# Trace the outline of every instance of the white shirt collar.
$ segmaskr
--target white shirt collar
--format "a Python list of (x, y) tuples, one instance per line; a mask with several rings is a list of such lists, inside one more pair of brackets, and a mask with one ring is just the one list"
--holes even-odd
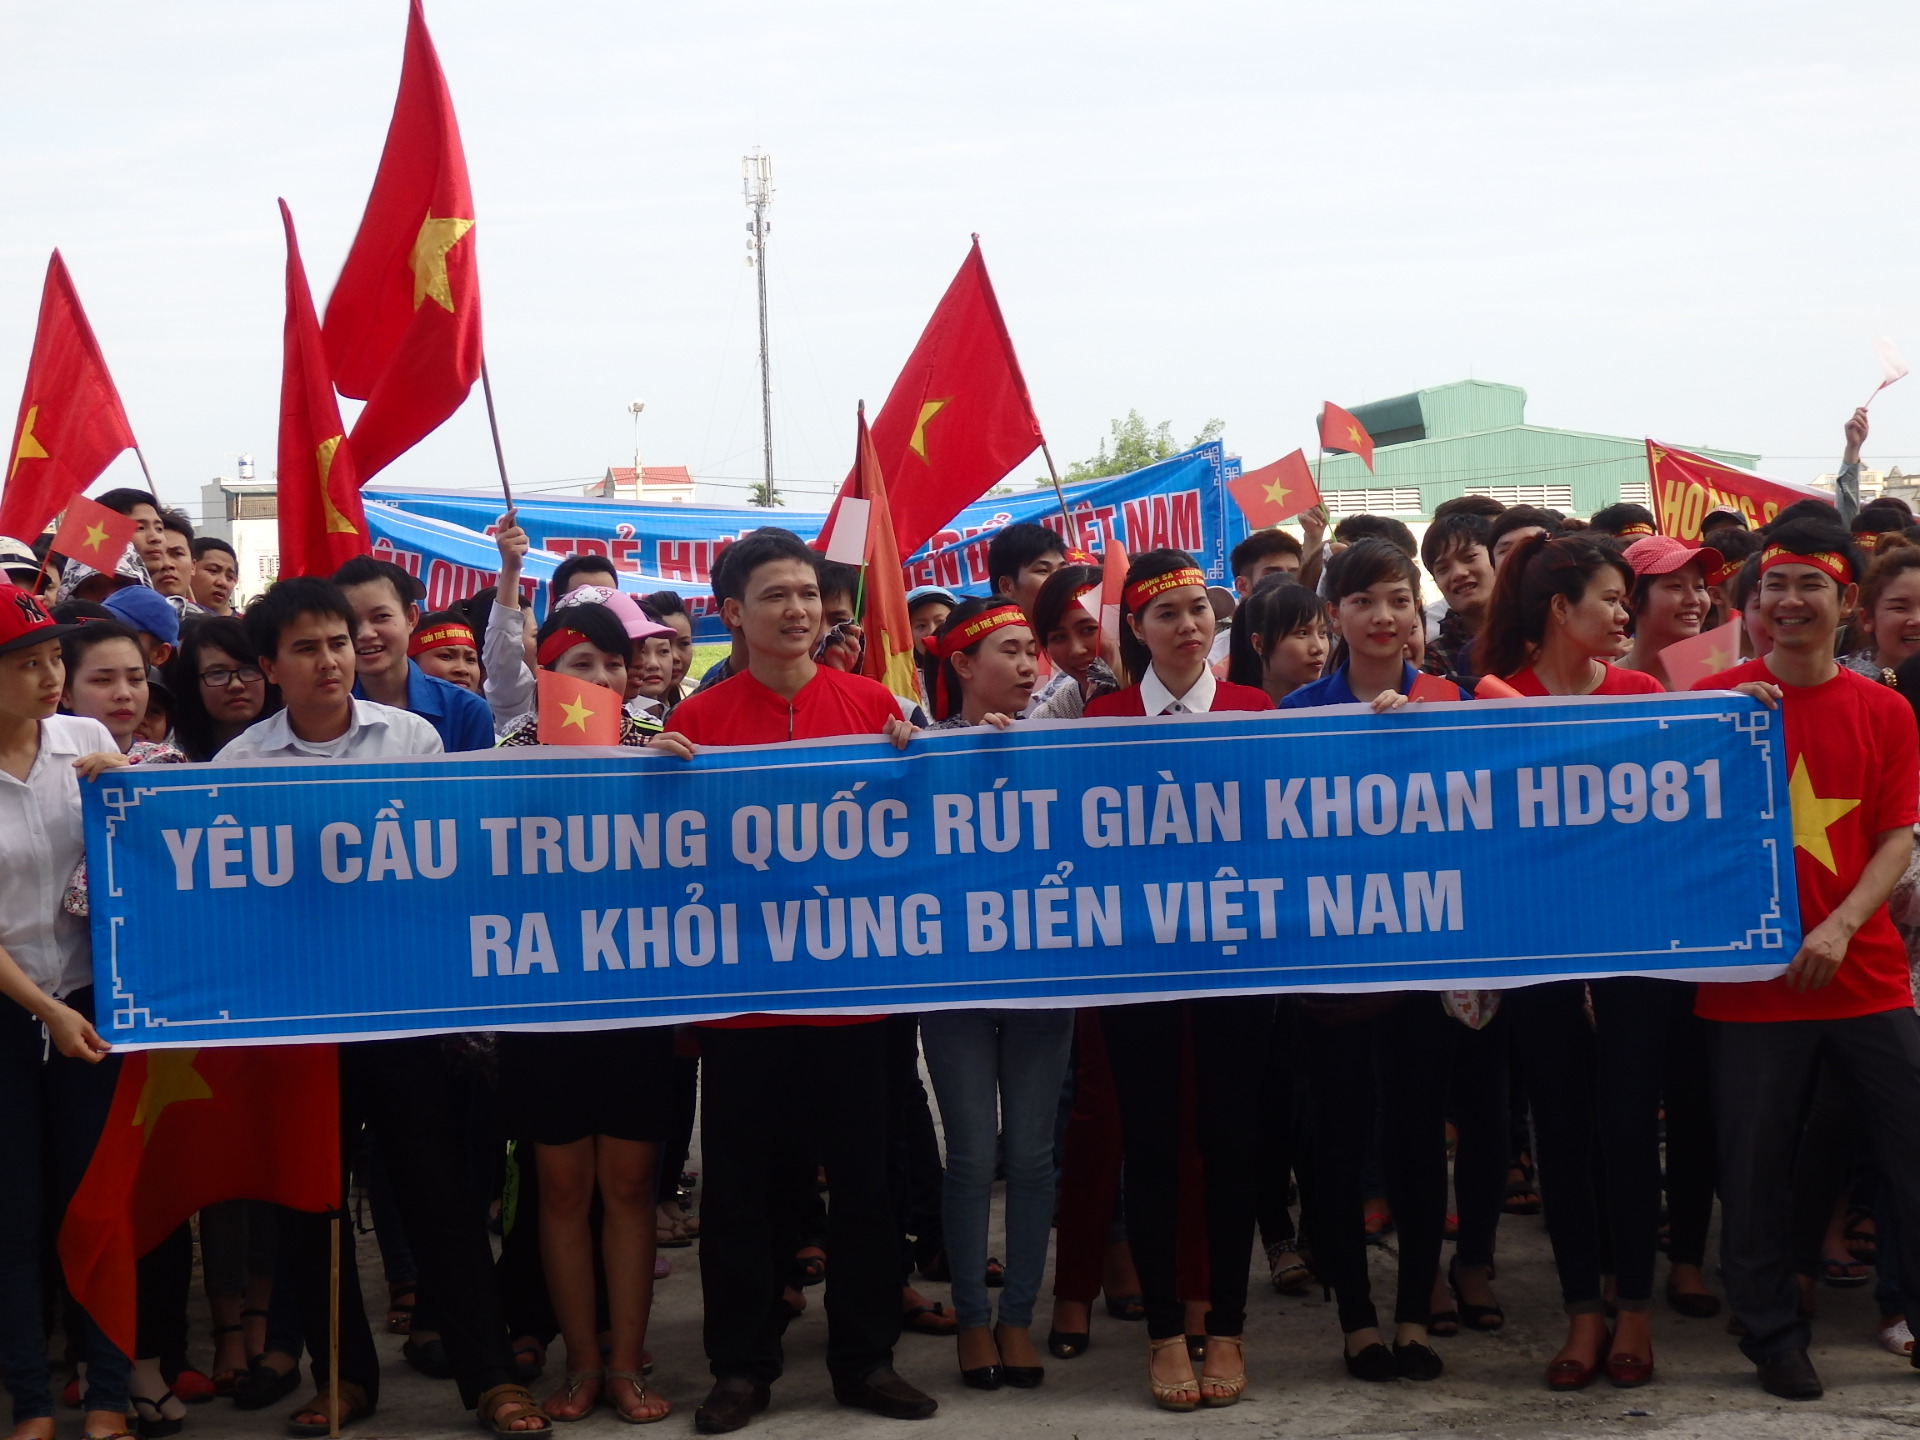
[(310, 742), (299, 737), (291, 728), (290, 713), (283, 708), (245, 733), (256, 736), (249, 748), (256, 753), (334, 757), (353, 754), (361, 743), (361, 732), (370, 729), (388, 729), (393, 708), (356, 698), (350, 700), (351, 713), (349, 727), (340, 737), (322, 742)]
[(1149, 716), (1165, 714), (1177, 707), (1179, 713), (1210, 713), (1216, 686), (1216, 680), (1209, 667), (1203, 667), (1199, 678), (1184, 695), (1174, 696), (1162, 682), (1150, 664), (1140, 683), (1144, 713)]

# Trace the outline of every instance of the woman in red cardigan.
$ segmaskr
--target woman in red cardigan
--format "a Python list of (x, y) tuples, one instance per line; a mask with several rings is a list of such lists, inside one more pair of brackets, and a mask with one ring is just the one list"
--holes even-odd
[[(1272, 997), (1225, 997), (1106, 1007), (1101, 1016), (1121, 1117), (1125, 1158), (1124, 1202), (1128, 1232), (1148, 1311), (1151, 1392), (1157, 1404), (1177, 1411), (1238, 1401), (1247, 1381), (1241, 1342), (1254, 1231), (1256, 1186), (1254, 1146), (1274, 1005)], [(1204, 576), (1188, 554), (1159, 549), (1137, 557), (1129, 567), (1122, 597), (1121, 661), (1135, 684), (1087, 702), (1086, 717), (1168, 715), (1273, 709), (1264, 690), (1215, 679), (1207, 662), (1216, 627)], [(1184, 1337), (1184, 1310), (1176, 1279), (1179, 1149), (1183, 1128), (1196, 1130), (1204, 1177), (1210, 1304), (1204, 1365), (1197, 1380)], [(1180, 1078), (1183, 1044), (1190, 1044), (1198, 1125), (1182, 1115)]]

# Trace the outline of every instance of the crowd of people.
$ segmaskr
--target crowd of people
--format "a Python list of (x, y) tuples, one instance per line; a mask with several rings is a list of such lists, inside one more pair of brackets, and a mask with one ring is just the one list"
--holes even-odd
[[(901, 1420), (932, 1415), (937, 1402), (894, 1369), (903, 1332), (951, 1336), (966, 1386), (1034, 1389), (1093, 1344), (1093, 1306), (1146, 1331), (1144, 1396), (1174, 1412), (1233, 1405), (1281, 1357), (1249, 1357), (1242, 1339), (1256, 1265), (1282, 1295), (1322, 1285), (1337, 1305), (1341, 1363), (1356, 1382), (1433, 1381), (1446, 1369), (1438, 1339), (1506, 1324), (1494, 1283), (1500, 1220), (1543, 1211), (1566, 1314), (1565, 1343), (1540, 1363), (1552, 1391), (1654, 1382), (1653, 1307), (1707, 1322), (1721, 1314), (1769, 1394), (1811, 1400), (1822, 1390), (1808, 1353), (1817, 1286), (1875, 1287), (1883, 1347), (1911, 1358), (1920, 1282), (1920, 1039), (1909, 956), (1920, 935), (1912, 840), (1920, 812), (1920, 526), (1901, 504), (1795, 504), (1754, 529), (1734, 510), (1714, 513), (1697, 548), (1663, 535), (1645, 507), (1618, 503), (1586, 519), (1468, 494), (1440, 505), (1422, 539), (1385, 516), (1258, 531), (1231, 552), (1232, 593), (1172, 549), (1131, 557), (1116, 646), (1100, 628), (1100, 568), (1042, 525), (1009, 525), (987, 547), (991, 595), (964, 599), (930, 586), (908, 596), (923, 683), (906, 699), (859, 675), (858, 574), (770, 526), (722, 550), (711, 579), (731, 650), (698, 677), (681, 598), (623, 593), (607, 560), (578, 555), (559, 567), (537, 626), (521, 584), (527, 534), (501, 516), (498, 585), (437, 614), (404, 569), (362, 556), (330, 578), (283, 578), (235, 614), (233, 553), (137, 490), (100, 497), (140, 523), (128, 560), (112, 575), (0, 546), (0, 1085), (12, 1144), (0, 1177), (0, 1358), (18, 1440), (53, 1440), (57, 1331), (89, 1440), (176, 1435), (200, 1400), (265, 1411), (294, 1393), (306, 1358), (318, 1389), (285, 1422), (294, 1436), (361, 1424), (379, 1404), (381, 1329), (497, 1435), (538, 1434), (607, 1406), (631, 1424), (665, 1419), (702, 1360), (648, 1349), (653, 1288), (671, 1249), (700, 1244), (706, 1434), (739, 1431), (770, 1405), (786, 1329), (824, 1281), (828, 1367), (838, 1401)], [(140, 1260), (137, 1353), (122, 1355), (61, 1289), (49, 1243), (107, 1114), (118, 1059), (96, 1029), (79, 787), (124, 764), (413, 755), (538, 743), (536, 670), (560, 671), (625, 698), (621, 744), (667, 753), (865, 734), (905, 750), (921, 730), (1362, 703), (1380, 713), (1501, 683), (1507, 696), (1655, 695), (1671, 688), (1664, 651), (1736, 616), (1744, 659), (1694, 687), (1739, 690), (1782, 716), (1804, 942), (1777, 980), (1702, 985), (1630, 974), (1480, 991), (1217, 997), (1076, 1009), (972, 1009), (879, 1017), (746, 1015), (689, 1026), (383, 1039), (339, 1047), (342, 1180), (365, 1198), (389, 1293), (369, 1309), (355, 1264), (341, 1267), (335, 1356), (327, 1217), (238, 1200), (210, 1207)], [(1369, 1241), (1397, 1234), (1391, 1322), (1369, 1291)], [(214, 1350), (204, 1369), (188, 1351), (196, 1243)], [(1004, 1181), (1004, 1256), (989, 1254), (994, 1186)], [(700, 1123), (698, 1216), (685, 1203), (696, 1112)], [(1034, 1332), (1050, 1244), (1055, 1268), (1046, 1334)], [(1716, 1268), (1706, 1252), (1716, 1197), (1723, 1239)], [(1865, 437), (1864, 411), (1848, 423), (1849, 461)], [(949, 1283), (952, 1311), (915, 1286)]]

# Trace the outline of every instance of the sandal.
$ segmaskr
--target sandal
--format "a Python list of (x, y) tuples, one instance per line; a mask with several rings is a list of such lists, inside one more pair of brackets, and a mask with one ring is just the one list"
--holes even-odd
[(264, 1363), (264, 1357), (254, 1361), (244, 1377), (237, 1382), (233, 1394), (235, 1409), (248, 1411), (262, 1409), (276, 1404), (297, 1388), (300, 1382), (300, 1375), (297, 1363), (287, 1371), (279, 1371)]
[(185, 1427), (185, 1416), (167, 1417), (164, 1408), (169, 1400), (185, 1405), (172, 1389), (168, 1387), (158, 1399), (130, 1394), (130, 1401), (135, 1413), (135, 1431), (140, 1440), (162, 1440), (180, 1433)]
[(389, 1334), (401, 1335), (410, 1334), (417, 1299), (416, 1290), (412, 1287), (390, 1289), (390, 1296), (386, 1319), (386, 1327)]
[(685, 1227), (684, 1221), (669, 1214), (669, 1208), (665, 1203), (656, 1207), (656, 1248), (685, 1248), (691, 1246), (692, 1240)]
[(1247, 1383), (1242, 1336), (1209, 1336), (1207, 1348), (1209, 1358), (1218, 1358), (1218, 1345), (1225, 1343), (1233, 1343), (1240, 1358), (1240, 1374), (1230, 1377), (1209, 1375), (1203, 1370), (1199, 1378), (1202, 1400), (1207, 1407), (1220, 1408), (1237, 1403), (1243, 1395)]
[(821, 1283), (826, 1273), (826, 1255), (819, 1245), (808, 1245), (800, 1248), (795, 1254), (794, 1261), (795, 1284), (802, 1289)]
[(1312, 1276), (1309, 1268), (1290, 1245), (1277, 1243), (1267, 1247), (1266, 1253), (1270, 1269), (1270, 1280), (1274, 1290), (1281, 1295), (1295, 1295), (1305, 1293), (1311, 1288)]
[[(525, 1386), (515, 1383), (503, 1383), (481, 1393), (476, 1404), (476, 1421), (482, 1429), (501, 1436), (533, 1435), (552, 1431), (552, 1419), (535, 1400)], [(540, 1423), (532, 1427), (515, 1428), (514, 1422), (536, 1417)]]
[(1911, 1357), (1915, 1348), (1915, 1338), (1907, 1321), (1902, 1317), (1893, 1317), (1889, 1320), (1883, 1321), (1877, 1328), (1878, 1341), (1890, 1353), (1904, 1358)]
[(1378, 1243), (1395, 1229), (1395, 1222), (1385, 1199), (1376, 1197), (1366, 1201), (1364, 1208), (1364, 1230), (1367, 1242), (1371, 1244)]
[(904, 1310), (902, 1318), (902, 1331), (941, 1337), (950, 1337), (957, 1334), (959, 1328), (957, 1318), (946, 1311), (943, 1304), (937, 1302), (930, 1305), (917, 1305)]
[(989, 1288), (996, 1288), (1005, 1286), (1005, 1267), (998, 1258), (990, 1256), (986, 1263), (984, 1279), (985, 1286)]
[(1178, 1412), (1190, 1412), (1200, 1407), (1199, 1381), (1190, 1374), (1185, 1380), (1168, 1383), (1154, 1377), (1151, 1368), (1152, 1356), (1164, 1350), (1178, 1346), (1185, 1350), (1186, 1338), (1183, 1334), (1150, 1341), (1150, 1361), (1149, 1378), (1150, 1392), (1154, 1401), (1160, 1408)]
[(1844, 1219), (1844, 1240), (1849, 1251), (1860, 1264), (1873, 1265), (1877, 1258), (1877, 1227), (1871, 1213), (1863, 1210), (1850, 1210)]
[[(215, 1396), (232, 1397), (240, 1381), (247, 1372), (244, 1368), (215, 1369), (210, 1378)], [(245, 1332), (244, 1324), (212, 1326), (211, 1335), (217, 1347), (219, 1338), (224, 1335)]]
[(700, 1222), (697, 1217), (687, 1213), (679, 1199), (675, 1198), (658, 1205), (657, 1210), (658, 1217), (667, 1222), (683, 1237), (690, 1242), (698, 1239), (700, 1235)]
[(1143, 1322), (1146, 1317), (1146, 1308), (1143, 1297), (1139, 1295), (1109, 1296), (1105, 1298), (1105, 1308), (1110, 1316), (1118, 1320), (1133, 1322)]
[[(1855, 1288), (1870, 1284), (1874, 1276), (1867, 1272), (1867, 1266), (1860, 1262), (1823, 1258), (1821, 1262), (1823, 1282), (1832, 1288)], [(1855, 1271), (1863, 1273), (1848, 1273)]]
[(400, 1349), (405, 1361), (419, 1373), (430, 1379), (445, 1380), (454, 1378), (454, 1371), (443, 1340), (437, 1337), (423, 1342), (409, 1336)]
[(287, 1424), (287, 1433), (297, 1437), (327, 1437), (334, 1428), (329, 1417), (330, 1411), (338, 1413), (341, 1403), (345, 1403), (344, 1413), (339, 1413), (339, 1429), (344, 1429), (371, 1416), (376, 1408), (362, 1387), (352, 1382), (342, 1380), (338, 1387), (338, 1395), (331, 1394), (325, 1389), (318, 1391), (311, 1403), (294, 1412)]
[[(563, 1422), (579, 1421), (590, 1415), (599, 1401), (605, 1372), (597, 1369), (582, 1372), (566, 1371), (562, 1386), (547, 1398), (541, 1408), (551, 1420)], [(583, 1402), (580, 1397), (591, 1383), (592, 1389)], [(567, 1409), (563, 1410), (556, 1405), (564, 1405)]]
[[(1447, 1272), (1448, 1286), (1454, 1296), (1459, 1321), (1469, 1328), (1485, 1333), (1496, 1332), (1502, 1328), (1506, 1319), (1504, 1309), (1497, 1304), (1484, 1306), (1466, 1301), (1461, 1294), (1456, 1256), (1449, 1261)], [(1492, 1280), (1492, 1266), (1488, 1265), (1488, 1281)]]
[(543, 1373), (547, 1351), (546, 1345), (534, 1337), (525, 1337), (513, 1344), (511, 1351), (516, 1377), (524, 1384), (529, 1384)]
[(1541, 1200), (1535, 1181), (1533, 1164), (1529, 1154), (1522, 1152), (1509, 1168), (1509, 1179), (1505, 1191), (1504, 1214), (1530, 1216), (1541, 1212)]
[[(616, 1381), (630, 1386), (633, 1399), (642, 1408), (638, 1413), (631, 1411), (616, 1398), (612, 1402), (619, 1420), (634, 1425), (653, 1423), (667, 1418), (671, 1413), (671, 1405), (655, 1392), (649, 1392), (642, 1375), (610, 1368), (606, 1373), (609, 1390)], [(657, 1413), (647, 1413), (647, 1406), (657, 1400), (662, 1407)]]

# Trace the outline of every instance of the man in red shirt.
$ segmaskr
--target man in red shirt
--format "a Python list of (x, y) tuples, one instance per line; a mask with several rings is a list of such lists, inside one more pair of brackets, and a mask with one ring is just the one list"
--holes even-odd
[(1835, 630), (1856, 604), (1860, 557), (1837, 522), (1813, 518), (1789, 521), (1769, 534), (1760, 559), (1759, 613), (1775, 640), (1770, 654), (1700, 682), (1695, 689), (1738, 688), (1781, 710), (1803, 943), (1783, 976), (1763, 982), (1700, 985), (1696, 1012), (1718, 1023), (1716, 1090), (1723, 1207), (1723, 1265), (1731, 1307), (1746, 1329), (1740, 1348), (1756, 1363), (1763, 1388), (1785, 1399), (1818, 1399), (1823, 1389), (1807, 1353), (1811, 1329), (1800, 1311), (1789, 1200), (1790, 1182), (1817, 1066), (1830, 1063), (1849, 1081), (1871, 1131), (1897, 1224), (1900, 1269), (1909, 1290), (1920, 1290), (1920, 1034), (1905, 951), (1885, 904), (1908, 862), (1920, 805), (1920, 745), (1911, 708), (1901, 696), (1836, 664)]
[[(694, 1417), (700, 1433), (740, 1430), (765, 1407), (782, 1368), (781, 1336), (792, 1315), (781, 1295), (800, 1238), (791, 1231), (788, 1177), (793, 1136), (817, 1137), (829, 1180), (827, 1313), (828, 1363), (836, 1399), (890, 1418), (925, 1418), (937, 1403), (896, 1375), (892, 1353), (901, 1329), (902, 1244), (888, 1176), (889, 1083), (886, 1027), (876, 1018), (739, 1016), (704, 1028), (702, 1263), (705, 1346), (716, 1383)], [(745, 646), (745, 669), (681, 702), (666, 725), (699, 746), (763, 744), (846, 735), (883, 735), (902, 748), (913, 733), (889, 691), (870, 679), (816, 663), (812, 652), (823, 630), (817, 554), (787, 532), (761, 530), (736, 542), (713, 579), (724, 622)]]

